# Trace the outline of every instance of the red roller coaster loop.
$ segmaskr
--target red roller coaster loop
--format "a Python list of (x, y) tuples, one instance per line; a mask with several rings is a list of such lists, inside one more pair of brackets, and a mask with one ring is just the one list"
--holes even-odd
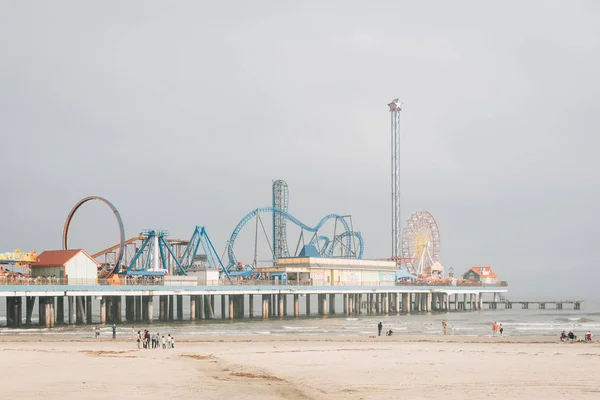
[(98, 273), (100, 278), (108, 278), (114, 274), (114, 273), (119, 271), (124, 253), (125, 245), (125, 235), (123, 222), (117, 209), (110, 201), (102, 197), (96, 196), (89, 196), (79, 201), (71, 210), (66, 220), (63, 231), (63, 249), (68, 250), (68, 233), (71, 221), (77, 210), (86, 202), (94, 200), (98, 200), (110, 207), (116, 217), (120, 232), (120, 244), (114, 267), (109, 270), (102, 270)]

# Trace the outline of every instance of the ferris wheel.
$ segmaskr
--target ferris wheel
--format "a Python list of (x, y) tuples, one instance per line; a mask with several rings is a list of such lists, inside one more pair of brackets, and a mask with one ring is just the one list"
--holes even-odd
[(436, 222), (432, 215), (426, 211), (418, 211), (410, 214), (404, 226), (402, 238), (402, 257), (409, 273), (417, 275), (430, 275), (435, 267), (440, 266), (440, 236), (438, 227)]

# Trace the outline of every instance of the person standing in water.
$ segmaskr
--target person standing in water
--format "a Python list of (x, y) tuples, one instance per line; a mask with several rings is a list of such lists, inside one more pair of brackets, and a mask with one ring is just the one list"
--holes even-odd
[(112, 338), (115, 339), (116, 337), (116, 326), (117, 325), (113, 324), (112, 329), (112, 336), (113, 334)]
[(378, 336), (381, 336), (382, 329), (383, 327), (382, 322), (379, 322), (377, 326), (378, 328)]

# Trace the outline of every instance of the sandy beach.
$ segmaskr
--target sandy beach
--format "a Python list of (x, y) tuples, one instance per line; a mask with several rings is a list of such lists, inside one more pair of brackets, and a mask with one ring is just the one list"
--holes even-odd
[(294, 337), (209, 337), (205, 339), (178, 337), (175, 350), (138, 350), (132, 339), (69, 340), (52, 334), (40, 336), (14, 335), (0, 337), (0, 347), (3, 369), (0, 393), (1, 398), (90, 399), (122, 398), (133, 399), (176, 398), (229, 399), (389, 399), (402, 398), (447, 399), (480, 398), (505, 399), (560, 398), (595, 399), (600, 397), (600, 344), (559, 343), (553, 338), (534, 339), (522, 338), (459, 337), (455, 336), (422, 339), (406, 336), (372, 338), (352, 337), (325, 339)]

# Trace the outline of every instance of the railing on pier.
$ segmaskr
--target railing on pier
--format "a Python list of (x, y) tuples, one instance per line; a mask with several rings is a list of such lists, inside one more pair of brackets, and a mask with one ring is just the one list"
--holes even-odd
[(39, 277), (0, 277), (0, 285), (59, 286), (59, 285), (82, 286), (108, 285), (113, 286), (223, 286), (306, 286), (331, 287), (422, 287), (426, 286), (435, 287), (479, 287), (483, 288), (506, 287), (508, 283), (487, 284), (476, 282), (430, 282), (426, 281), (406, 282), (370, 282), (366, 281), (352, 282), (323, 282), (307, 280), (286, 280), (288, 281), (247, 279), (228, 281), (208, 281), (201, 280), (193, 281), (187, 280), (179, 282), (176, 278), (167, 280), (160, 277), (138, 277), (115, 280), (107, 279), (86, 279)]

